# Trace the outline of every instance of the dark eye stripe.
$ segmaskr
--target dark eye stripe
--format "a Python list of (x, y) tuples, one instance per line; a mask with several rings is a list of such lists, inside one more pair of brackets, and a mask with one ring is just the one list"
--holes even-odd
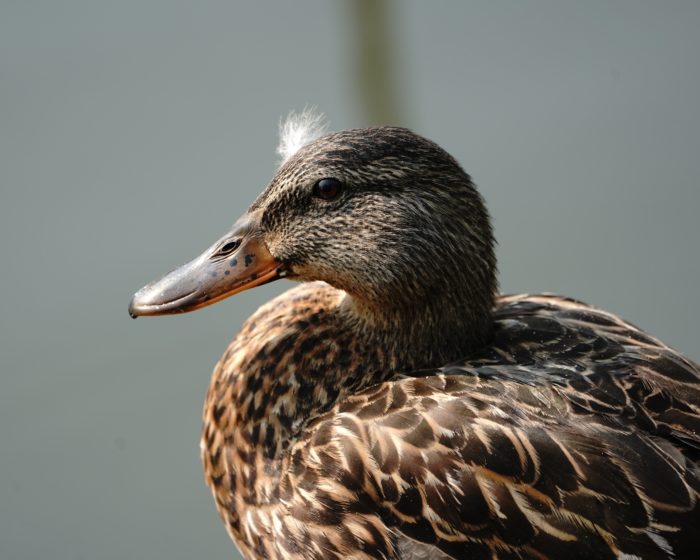
[(334, 178), (325, 178), (318, 181), (313, 188), (313, 195), (324, 200), (332, 200), (336, 198), (341, 194), (343, 186), (341, 182)]

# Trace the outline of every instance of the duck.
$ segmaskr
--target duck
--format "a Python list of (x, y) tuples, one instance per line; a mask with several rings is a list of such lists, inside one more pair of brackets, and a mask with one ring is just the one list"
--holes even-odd
[(293, 115), (282, 128), (282, 160), (272, 180), (232, 228), (195, 259), (136, 292), (128, 309), (133, 317), (175, 314), (196, 310), (253, 287), (284, 278), (300, 283), (259, 308), (244, 324), (215, 366), (204, 406), (201, 453), (206, 481), (229, 535), (245, 559), (414, 559), (663, 559), (695, 557), (700, 546), (700, 366), (657, 339), (611, 313), (570, 298), (549, 294), (500, 295), (491, 220), (480, 192), (456, 159), (435, 143), (405, 128), (385, 126), (327, 132), (314, 114)]

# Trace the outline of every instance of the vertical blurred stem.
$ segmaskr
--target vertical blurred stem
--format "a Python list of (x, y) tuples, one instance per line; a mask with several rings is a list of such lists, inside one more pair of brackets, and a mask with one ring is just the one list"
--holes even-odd
[(352, 21), (354, 42), (354, 81), (368, 124), (408, 124), (402, 121), (399, 100), (397, 95), (396, 62), (394, 55), (392, 36), (392, 12), (398, 4), (385, 0), (347, 0)]

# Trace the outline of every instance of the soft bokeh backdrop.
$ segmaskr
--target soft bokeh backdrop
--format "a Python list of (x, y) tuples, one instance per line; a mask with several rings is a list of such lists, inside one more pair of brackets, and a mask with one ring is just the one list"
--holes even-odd
[(245, 317), (287, 283), (260, 288), (189, 316), (131, 321), (125, 312), (132, 291), (198, 253), (227, 228), (263, 187), (275, 169), (276, 125), (289, 110), (315, 104), (327, 113), (334, 129), (383, 121), (400, 122), (439, 142), (462, 162), (483, 191), (495, 219), (503, 291), (554, 291), (574, 296), (617, 312), (698, 360), (700, 160), (700, 5), (697, 1), (479, 2), (394, 2), (372, 7), (366, 3), (313, 1), (237, 3), (220, 1), (1, 0), (0, 7), (0, 281), (2, 286), (0, 408), (0, 559), (88, 560), (230, 558), (234, 553), (202, 481), (198, 455), (199, 415), (211, 368)]

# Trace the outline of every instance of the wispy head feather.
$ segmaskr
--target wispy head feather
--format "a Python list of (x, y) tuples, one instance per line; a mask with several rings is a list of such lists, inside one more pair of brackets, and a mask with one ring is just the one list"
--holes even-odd
[(291, 112), (284, 121), (280, 123), (280, 139), (277, 151), (282, 159), (281, 163), (285, 162), (293, 156), (300, 148), (318, 138), (326, 132), (327, 126), (326, 118), (324, 114), (313, 108), (305, 108), (301, 113)]

